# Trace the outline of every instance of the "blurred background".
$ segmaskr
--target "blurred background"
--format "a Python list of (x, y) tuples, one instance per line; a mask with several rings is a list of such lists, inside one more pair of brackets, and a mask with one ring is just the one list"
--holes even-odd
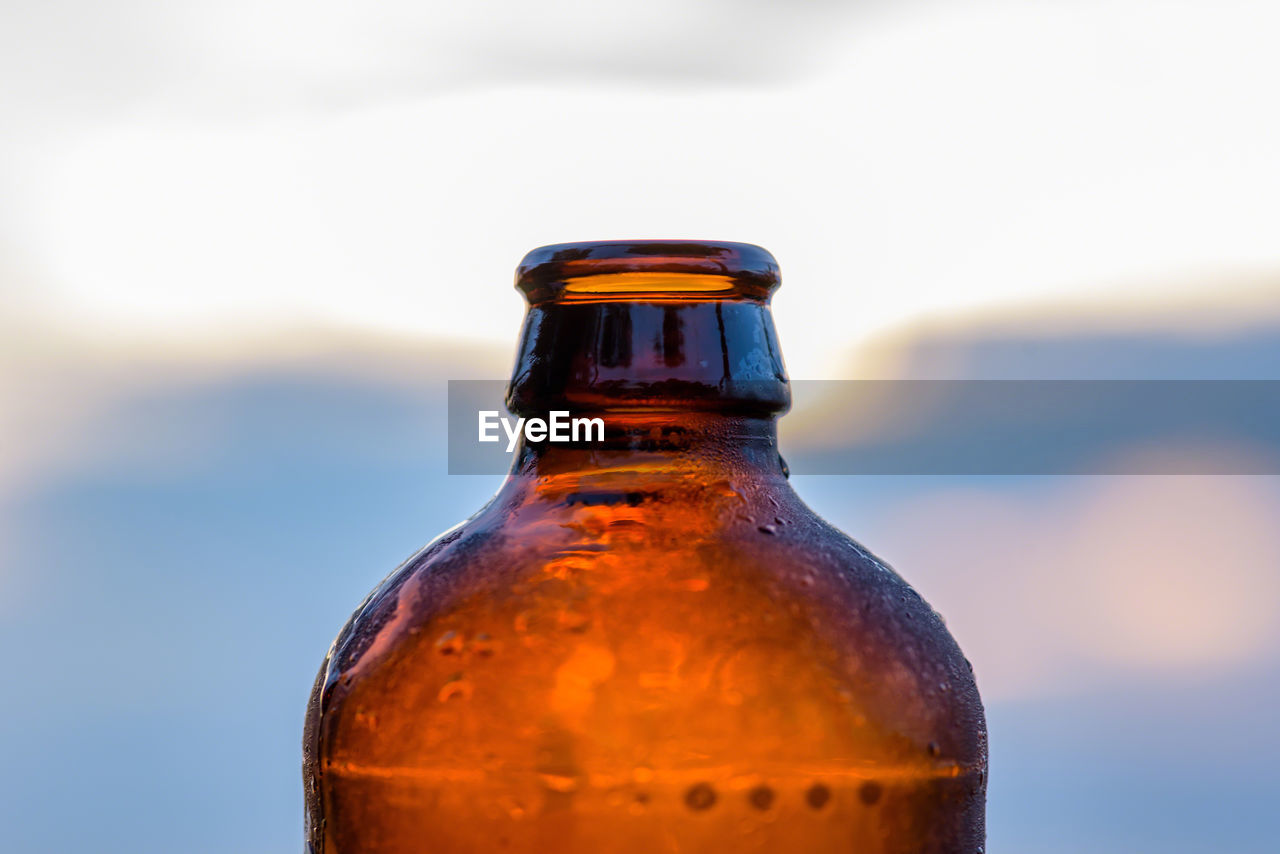
[[(6, 0), (0, 11), (0, 645), (8, 651), (0, 714), (0, 817), (6, 853), (261, 854), (301, 848), (300, 730), (307, 691), (329, 641), (366, 591), (419, 545), (480, 507), (500, 478), (445, 475), (444, 402), (446, 380), (506, 376), (524, 304), (509, 284), (517, 260), (536, 244), (592, 239), (685, 237), (759, 242), (780, 258), (785, 280), (774, 310), (792, 378), (1280, 379), (1280, 5), (1232, 0), (732, 0), (391, 2)], [(820, 512), (895, 566), (941, 612), (976, 668), (991, 727), (990, 851), (1014, 854), (1273, 852), (1280, 680), (1280, 477), (797, 477), (797, 490)], [(802, 409), (788, 418), (787, 453), (814, 436)]]

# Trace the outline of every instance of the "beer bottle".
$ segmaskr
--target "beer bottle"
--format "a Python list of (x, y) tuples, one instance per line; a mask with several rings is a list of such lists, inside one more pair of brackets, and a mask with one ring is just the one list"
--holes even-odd
[(809, 510), (791, 489), (776, 441), (776, 418), (789, 407), (789, 388), (769, 308), (780, 274), (770, 253), (748, 244), (675, 241), (557, 244), (531, 251), (516, 274), (529, 305), (507, 401), (512, 413), (533, 419), (556, 411), (601, 419), (605, 431), (566, 442), (521, 440), (510, 475), (489, 505), (412, 556), (373, 591), (337, 636), (321, 668), (308, 709), (303, 748), (307, 836), (310, 854), (832, 854), (976, 854), (984, 849), (986, 726), (971, 669), (939, 617), (890, 567)]

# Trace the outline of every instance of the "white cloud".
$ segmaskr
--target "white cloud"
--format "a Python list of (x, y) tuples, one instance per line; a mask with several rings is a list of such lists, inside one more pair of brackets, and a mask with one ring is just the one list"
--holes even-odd
[[(0, 223), (50, 282), (37, 299), (46, 311), (93, 329), (145, 335), (216, 325), (322, 322), (511, 342), (522, 306), (506, 285), (522, 252), (540, 243), (607, 237), (701, 237), (759, 241), (780, 256), (786, 280), (776, 312), (792, 375), (813, 379), (840, 373), (850, 347), (868, 334), (923, 316), (1069, 293), (1104, 302), (1143, 281), (1151, 300), (1168, 299), (1170, 287), (1216, 289), (1222, 277), (1277, 269), (1280, 114), (1265, 108), (1280, 72), (1280, 11), (1268, 3), (916, 3), (851, 18), (858, 5), (805, 5), (788, 36), (765, 33), (791, 14), (778, 4), (578, 7), (572, 4), (389, 7), (375, 16), (336, 3), (308, 15), (293, 4), (179, 8), (174, 16), (114, 29), (90, 15), (78, 31), (109, 64), (141, 50), (132, 106), (11, 152)], [(646, 77), (687, 55), (711, 58), (729, 70), (723, 78), (676, 67), (671, 88)], [(819, 55), (824, 59), (785, 87), (764, 85), (793, 64)], [(61, 107), (21, 100), (9, 117), (32, 121)], [(50, 16), (33, 30), (48, 42), (63, 27)], [(66, 91), (93, 91), (93, 69)], [(743, 70), (758, 63), (774, 70), (757, 79)], [(630, 76), (609, 70), (630, 64), (644, 72)]]

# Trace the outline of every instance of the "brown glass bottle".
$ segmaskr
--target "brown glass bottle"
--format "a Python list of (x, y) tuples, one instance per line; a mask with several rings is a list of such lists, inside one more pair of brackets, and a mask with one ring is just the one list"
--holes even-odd
[(778, 283), (777, 264), (765, 250), (745, 244), (639, 241), (549, 246), (529, 253), (516, 279), (530, 303), (508, 400), (513, 413), (532, 417), (556, 409), (605, 419), (604, 442), (523, 444), (505, 485), (485, 508), (411, 557), (369, 596), (337, 637), (321, 669), (308, 711), (304, 747), (308, 845), (313, 854), (638, 854), (712, 852), (787, 854), (973, 854), (983, 849), (986, 765), (985, 723), (970, 667), (934, 611), (890, 568), (811, 512), (792, 491), (776, 443), (775, 420), (789, 405), (789, 392), (767, 302)]

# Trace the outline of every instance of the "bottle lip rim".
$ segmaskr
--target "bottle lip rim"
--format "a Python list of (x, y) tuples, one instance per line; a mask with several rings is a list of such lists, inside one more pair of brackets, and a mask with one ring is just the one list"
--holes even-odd
[(608, 301), (650, 298), (671, 300), (747, 299), (765, 302), (780, 285), (779, 264), (769, 251), (755, 244), (727, 241), (655, 239), (592, 241), (550, 244), (529, 251), (516, 269), (515, 284), (532, 304), (561, 300)]

